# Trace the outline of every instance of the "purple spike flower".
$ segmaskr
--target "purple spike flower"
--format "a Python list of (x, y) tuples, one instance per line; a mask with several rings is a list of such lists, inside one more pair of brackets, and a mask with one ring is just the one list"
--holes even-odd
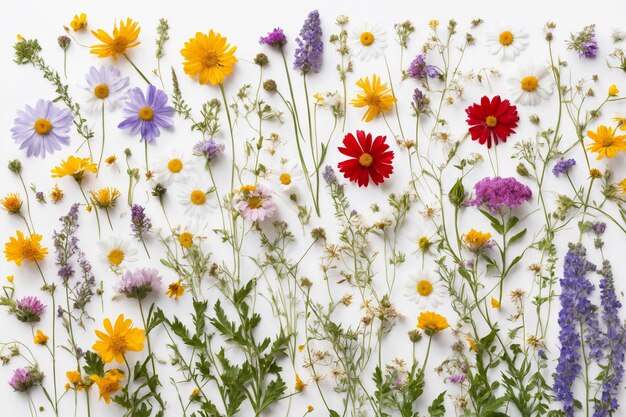
[(282, 48), (287, 43), (287, 39), (282, 29), (280, 28), (276, 28), (266, 35), (268, 36), (260, 37), (259, 42), (261, 45), (269, 45), (267, 46)]
[(467, 203), (471, 206), (485, 206), (493, 213), (500, 212), (503, 207), (514, 208), (530, 200), (532, 196), (532, 192), (529, 187), (519, 182), (513, 177), (506, 178), (496, 177), (491, 178), (487, 177), (476, 183), (474, 187), (475, 193), (475, 198)]
[(426, 58), (425, 54), (418, 54), (415, 59), (411, 62), (407, 71), (410, 77), (418, 80), (422, 80), (428, 77), (433, 78), (438, 78), (441, 74), (440, 70), (436, 67), (432, 65), (427, 65), (425, 59)]
[(125, 109), (126, 118), (118, 125), (118, 128), (130, 130), (130, 133), (134, 135), (140, 132), (141, 138), (151, 144), (160, 134), (160, 128), (169, 128), (173, 127), (173, 119), (174, 111), (173, 107), (167, 105), (168, 95), (152, 85), (148, 85), (146, 96), (140, 88), (134, 88), (129, 91)]
[(145, 208), (135, 203), (131, 208), (131, 228), (133, 232), (134, 237), (141, 239), (142, 235), (149, 232), (152, 227), (151, 220), (146, 216), (145, 212)]
[(310, 12), (302, 27), (300, 35), (296, 40), (298, 46), (295, 52), (294, 68), (301, 71), (304, 75), (310, 72), (320, 72), (323, 50), (322, 32), (319, 11), (315, 10)]
[(45, 306), (37, 297), (33, 296), (26, 296), (16, 301), (16, 316), (20, 321), (29, 323), (38, 322), (45, 310)]

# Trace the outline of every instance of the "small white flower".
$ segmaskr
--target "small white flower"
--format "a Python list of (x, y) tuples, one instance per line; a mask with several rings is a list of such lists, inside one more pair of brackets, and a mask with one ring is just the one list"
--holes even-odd
[(112, 272), (119, 274), (126, 268), (128, 263), (136, 261), (137, 250), (131, 247), (130, 241), (122, 239), (113, 235), (109, 240), (102, 240), (97, 243), (100, 250), (100, 259)]
[(190, 216), (194, 219), (198, 219), (207, 214), (208, 210), (213, 207), (209, 194), (213, 191), (206, 188), (206, 186), (192, 180), (185, 183), (179, 194), (179, 200), (184, 209), (186, 214)]
[(92, 65), (86, 75), (87, 86), (83, 88), (86, 102), (91, 111), (100, 112), (104, 104), (108, 110), (113, 110), (122, 101), (126, 99), (127, 93), (129, 86), (129, 77), (122, 77), (118, 68), (111, 66), (103, 66), (98, 69)]
[(291, 163), (286, 159), (281, 159), (280, 165), (274, 172), (273, 180), (270, 182), (278, 184), (281, 190), (285, 192), (291, 190), (295, 186), (297, 186), (302, 177), (299, 170), (297, 164)]
[(200, 223), (197, 219), (188, 223), (184, 226), (179, 226), (175, 228), (174, 234), (178, 242), (182, 247), (186, 249), (190, 248), (194, 244), (199, 244), (202, 239), (207, 238), (202, 233), (205, 227), (200, 227)]
[(153, 164), (153, 171), (155, 175), (155, 181), (165, 186), (167, 186), (178, 180), (182, 179), (189, 173), (190, 167), (190, 159), (184, 156), (183, 152), (178, 149), (172, 149)]
[(362, 23), (358, 28), (358, 30), (352, 31), (349, 37), (349, 45), (354, 56), (358, 56), (363, 61), (369, 61), (378, 58), (383, 52), (387, 45), (387, 38), (386, 31), (378, 24), (374, 24)]
[(491, 54), (500, 56), (503, 61), (513, 61), (525, 49), (528, 44), (528, 34), (518, 28), (510, 26), (502, 26), (497, 31), (488, 34), (486, 43)]
[(411, 300), (415, 302), (420, 309), (424, 309), (428, 307), (436, 307), (441, 304), (443, 299), (445, 296), (445, 289), (443, 283), (438, 279), (432, 279), (429, 273), (423, 270), (418, 272), (408, 279), (405, 285), (406, 291), (405, 295)]
[(526, 105), (536, 105), (540, 103), (542, 99), (546, 99), (552, 94), (553, 88), (551, 77), (551, 72), (548, 67), (543, 66), (537, 68), (532, 65), (519, 72), (518, 76), (509, 78), (508, 82), (510, 86), (510, 94), (515, 102)]

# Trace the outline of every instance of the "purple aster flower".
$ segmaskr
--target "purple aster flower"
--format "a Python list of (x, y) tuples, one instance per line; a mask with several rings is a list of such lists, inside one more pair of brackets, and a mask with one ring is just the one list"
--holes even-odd
[(69, 131), (72, 125), (73, 117), (71, 113), (68, 109), (56, 107), (53, 103), (47, 100), (39, 99), (34, 108), (27, 105), (24, 110), (18, 110), (16, 119), (14, 119), (14, 126), (11, 130), (14, 141), (20, 145), (20, 149), (27, 149), (27, 157), (33, 156), (44, 158), (46, 153), (53, 154), (55, 150), (60, 150), (62, 145), (66, 146), (69, 145)]
[(216, 143), (213, 139), (206, 139), (197, 143), (193, 148), (193, 154), (197, 156), (201, 156), (205, 158), (208, 162), (218, 157), (225, 149), (225, 145)]
[[(586, 249), (580, 244), (571, 244), (564, 260), (564, 277), (560, 280), (561, 292), (559, 298), (561, 306), (559, 313), (558, 322), (560, 329), (559, 333), (560, 353), (556, 370), (553, 389), (556, 394), (556, 400), (563, 402), (563, 410), (566, 416), (573, 417), (574, 413), (574, 395), (572, 391), (572, 385), (582, 369), (580, 362), (581, 356), (581, 344), (580, 329), (581, 323), (585, 323), (590, 331), (585, 335), (593, 337), (598, 336), (592, 326), (597, 326), (597, 320), (589, 298), (594, 288), (586, 276), (589, 271), (595, 270), (595, 266), (586, 260)], [(589, 355), (598, 355), (598, 346), (587, 336), (585, 342), (590, 342), (592, 350), (597, 350)]]
[(530, 200), (532, 196), (532, 192), (529, 187), (519, 182), (514, 178), (510, 177), (506, 178), (498, 177), (491, 178), (487, 177), (476, 183), (474, 187), (475, 193), (475, 198), (467, 203), (471, 206), (485, 206), (493, 213), (499, 212), (503, 207), (514, 208)]
[(295, 40), (298, 46), (295, 51), (294, 68), (301, 71), (304, 75), (310, 72), (320, 72), (323, 50), (322, 32), (320, 19), (318, 10), (310, 12), (301, 29), (300, 36)]
[(425, 54), (418, 54), (415, 59), (411, 62), (407, 71), (410, 77), (418, 80), (422, 80), (428, 77), (433, 78), (437, 78), (442, 74), (435, 66), (426, 64), (425, 59), (426, 58)]
[(121, 129), (128, 129), (134, 135), (140, 132), (141, 138), (151, 144), (160, 134), (160, 128), (169, 128), (173, 127), (173, 121), (174, 109), (167, 105), (168, 95), (151, 84), (149, 84), (145, 97), (143, 91), (139, 88), (134, 88), (129, 91), (125, 109), (126, 117), (117, 127)]
[(576, 163), (575, 159), (568, 159), (566, 160), (562, 159), (558, 162), (557, 162), (553, 168), (552, 173), (553, 173), (555, 177), (557, 177), (562, 174), (566, 174), (569, 170), (569, 169), (575, 165), (576, 165)]
[(457, 374), (453, 374), (448, 377), (448, 381), (454, 384), (463, 384), (466, 380), (466, 374), (464, 373), (455, 373)]
[(599, 284), (601, 291), (600, 297), (602, 310), (601, 315), (606, 328), (607, 350), (608, 354), (605, 371), (602, 375), (602, 389), (601, 400), (595, 402), (595, 409), (593, 417), (605, 417), (613, 415), (619, 409), (618, 394), (624, 374), (624, 362), (626, 350), (626, 335), (620, 312), (622, 306), (616, 295), (612, 271), (610, 262), (605, 260), (602, 268), (599, 272), (602, 277)]
[(152, 227), (151, 220), (146, 216), (145, 212), (145, 208), (135, 203), (131, 208), (131, 228), (133, 232), (134, 237), (141, 239), (144, 234), (149, 232)]
[(282, 29), (280, 28), (276, 28), (267, 34), (268, 36), (260, 37), (259, 42), (261, 45), (268, 45), (272, 47), (276, 47), (281, 48), (287, 43), (287, 39)]
[(46, 307), (37, 297), (33, 296), (26, 296), (16, 301), (15, 310), (16, 316), (20, 321), (30, 323), (36, 322), (40, 321), (40, 317), (44, 312)]
[(577, 52), (581, 58), (593, 59), (597, 57), (598, 49), (598, 45), (595, 36), (595, 25), (587, 25), (578, 34), (571, 34), (570, 39), (567, 43), (569, 50), (573, 50)]
[(120, 294), (124, 294), (129, 298), (135, 298), (138, 300), (142, 300), (153, 291), (158, 291), (161, 285), (161, 278), (157, 269), (151, 268), (140, 268), (133, 271), (126, 271), (122, 276), (117, 286), (115, 291)]
[(16, 368), (13, 373), (12, 377), (8, 383), (15, 391), (22, 392), (26, 392), (35, 385), (39, 385), (42, 381), (44, 376), (42, 372), (36, 367), (29, 367), (25, 368)]

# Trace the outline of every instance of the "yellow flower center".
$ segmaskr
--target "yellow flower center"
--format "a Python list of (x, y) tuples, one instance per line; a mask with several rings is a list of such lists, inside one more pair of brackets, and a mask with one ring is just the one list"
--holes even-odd
[(176, 158), (169, 161), (167, 166), (169, 171), (172, 173), (178, 173), (182, 170), (183, 166), (183, 162), (179, 159)]
[(104, 99), (108, 97), (109, 95), (109, 87), (105, 84), (99, 84), (94, 88), (93, 92), (95, 96), (99, 99)]
[(201, 205), (205, 203), (206, 199), (206, 193), (200, 190), (195, 190), (191, 192), (190, 197), (190, 201), (195, 205)]
[(538, 87), (539, 86), (539, 82), (537, 78), (534, 76), (530, 75), (525, 77), (521, 80), (521, 87), (524, 91), (531, 92), (535, 91)]
[(125, 255), (123, 251), (119, 249), (114, 249), (109, 252), (109, 253), (107, 257), (109, 264), (114, 266), (119, 267), (125, 258)]
[(379, 95), (375, 94), (367, 94), (365, 98), (365, 102), (366, 102), (368, 106), (373, 106), (375, 107), (380, 106), (381, 101)]
[(45, 135), (49, 134), (53, 127), (50, 121), (46, 119), (42, 118), (36, 120), (34, 124), (34, 128), (37, 134), (41, 135)]
[(117, 54), (121, 54), (125, 52), (128, 47), (128, 43), (129, 43), (127, 39), (123, 37), (118, 37), (113, 40), (113, 41), (109, 46), (112, 51)]
[(262, 199), (259, 197), (251, 197), (248, 201), (247, 206), (252, 209), (257, 209), (262, 207), (263, 205)]
[(127, 341), (125, 337), (124, 336), (116, 335), (112, 335), (109, 340), (109, 349), (117, 354), (120, 353), (125, 353), (127, 346)]
[(369, 46), (374, 42), (375, 38), (374, 34), (366, 31), (366, 32), (361, 33), (360, 37), (360, 41), (362, 45), (367, 46)]
[(211, 68), (215, 66), (219, 63), (219, 59), (217, 54), (213, 51), (208, 51), (204, 56), (202, 61), (205, 66), (209, 68)]
[(426, 280), (421, 280), (417, 283), (416, 288), (417, 293), (422, 296), (427, 296), (431, 294), (433, 289), (432, 283), (430, 281)]
[(361, 166), (366, 168), (371, 166), (373, 162), (373, 157), (368, 153), (363, 153), (359, 158), (359, 163)]
[(430, 242), (428, 238), (429, 237), (423, 236), (418, 239), (418, 246), (421, 250), (425, 250), (429, 248), (430, 246)]
[(497, 124), (497, 118), (494, 116), (491, 115), (486, 117), (485, 122), (486, 126), (491, 128), (495, 127)]
[(514, 40), (514, 37), (511, 31), (503, 31), (499, 36), (499, 42), (504, 46), (508, 46), (512, 44)]
[(36, 246), (34, 245), (32, 241), (29, 240), (25, 242), (24, 243), (21, 249), (21, 254), (24, 259), (28, 259), (32, 260), (36, 258), (39, 254), (40, 252)]
[(150, 121), (153, 119), (154, 115), (152, 108), (146, 106), (141, 108), (138, 113), (138, 116), (141, 120), (146, 121)]
[(188, 232), (184, 232), (179, 235), (178, 240), (182, 247), (186, 248), (190, 248), (193, 244), (193, 234), (192, 234)]
[(280, 181), (282, 185), (287, 185), (291, 184), (292, 181), (291, 176), (289, 173), (282, 173), (279, 178)]

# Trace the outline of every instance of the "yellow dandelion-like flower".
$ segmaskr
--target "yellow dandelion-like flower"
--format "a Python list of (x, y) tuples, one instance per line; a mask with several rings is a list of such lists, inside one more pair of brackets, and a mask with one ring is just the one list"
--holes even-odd
[(35, 262), (43, 260), (48, 253), (48, 250), (40, 245), (42, 238), (42, 236), (38, 234), (33, 234), (26, 238), (21, 231), (16, 231), (16, 237), (10, 237), (9, 242), (5, 243), (5, 257), (8, 262), (12, 261), (16, 263), (17, 266), (21, 266), (22, 262), (27, 259), (30, 262)]
[(602, 125), (598, 127), (596, 132), (589, 130), (587, 133), (589, 137), (594, 141), (587, 146), (587, 150), (598, 154), (597, 159), (599, 160), (605, 157), (608, 158), (612, 158), (616, 156), (618, 152), (626, 150), (626, 135), (622, 135), (616, 136), (613, 128)]
[(478, 231), (473, 228), (463, 236), (463, 240), (469, 249), (474, 252), (477, 252), (483, 249), (488, 245), (490, 240), (492, 236), (491, 233)]
[(108, 363), (115, 360), (119, 363), (124, 363), (124, 354), (129, 351), (137, 352), (143, 350), (144, 345), (143, 343), (146, 338), (143, 329), (132, 327), (133, 324), (131, 319), (125, 319), (123, 314), (120, 314), (113, 326), (108, 318), (104, 319), (103, 323), (106, 333), (98, 330), (95, 333), (100, 340), (96, 341), (92, 348), (99, 354), (103, 362)]
[(124, 374), (117, 370), (118, 369), (114, 369), (107, 372), (102, 378), (97, 375), (92, 375), (88, 378), (95, 382), (99, 390), (99, 398), (104, 400), (109, 405), (111, 398), (111, 394), (112, 394), (122, 389), (120, 382), (121, 379), (125, 378)]
[(107, 165), (111, 165), (115, 163), (117, 159), (116, 155), (111, 155), (105, 159), (105, 162)]
[(303, 382), (301, 378), (299, 376), (297, 372), (295, 375), (295, 383), (294, 387), (297, 392), (301, 392), (306, 388), (307, 384)]
[(357, 94), (357, 97), (349, 103), (358, 108), (367, 107), (367, 110), (362, 119), (363, 121), (368, 122), (375, 118), (380, 112), (389, 111), (393, 105), (397, 100), (392, 94), (386, 83), (382, 85), (380, 77), (374, 74), (371, 81), (370, 81), (369, 77), (359, 79), (356, 84), (362, 90), (362, 94)]
[(38, 345), (45, 345), (47, 342), (49, 338), (48, 336), (44, 334), (41, 330), (37, 330), (35, 335), (33, 339), (34, 339), (34, 343)]
[(72, 176), (77, 182), (81, 182), (89, 172), (95, 173), (97, 169), (97, 164), (93, 162), (90, 157), (82, 158), (73, 156), (69, 156), (66, 161), (62, 161), (60, 165), (51, 170), (52, 178), (59, 178), (67, 176)]
[(117, 200), (121, 195), (120, 191), (116, 188), (112, 187), (107, 187), (94, 191), (90, 192), (95, 205), (100, 208), (106, 209), (110, 208), (115, 207)]
[(137, 40), (141, 29), (138, 24), (128, 17), (125, 22), (121, 20), (119, 30), (116, 22), (111, 36), (102, 29), (90, 32), (103, 44), (91, 45), (91, 53), (96, 55), (100, 58), (112, 57), (115, 61), (119, 55), (125, 54), (128, 49), (138, 46), (140, 44)]
[(171, 298), (177, 299), (184, 294), (184, 287), (181, 281), (182, 280), (178, 280), (169, 284), (167, 289), (166, 294), (167, 295)]
[(490, 300), (491, 307), (495, 309), (499, 309), (501, 308), (501, 304), (496, 298), (492, 297), (491, 298), (491, 302)]
[(76, 14), (70, 23), (70, 26), (74, 32), (80, 31), (80, 30), (84, 29), (87, 25), (87, 15), (84, 13), (79, 14), (81, 15)]
[(63, 199), (64, 195), (63, 191), (62, 190), (58, 185), (59, 184), (55, 184), (49, 194), (52, 201), (55, 204), (59, 202)]
[(183, 66), (184, 72), (193, 78), (198, 77), (200, 84), (205, 84), (218, 85), (223, 84), (226, 77), (232, 74), (234, 66), (238, 61), (234, 54), (237, 48), (227, 43), (227, 39), (220, 34), (211, 30), (208, 34), (197, 32), (194, 38), (190, 38), (185, 44), (184, 48), (180, 51), (185, 60)]
[(423, 330), (427, 335), (432, 336), (449, 327), (449, 325), (445, 317), (437, 313), (429, 311), (419, 313), (417, 327)]
[(22, 205), (22, 201), (18, 193), (10, 193), (3, 198), (0, 203), (5, 210), (11, 214), (15, 214), (19, 213)]

